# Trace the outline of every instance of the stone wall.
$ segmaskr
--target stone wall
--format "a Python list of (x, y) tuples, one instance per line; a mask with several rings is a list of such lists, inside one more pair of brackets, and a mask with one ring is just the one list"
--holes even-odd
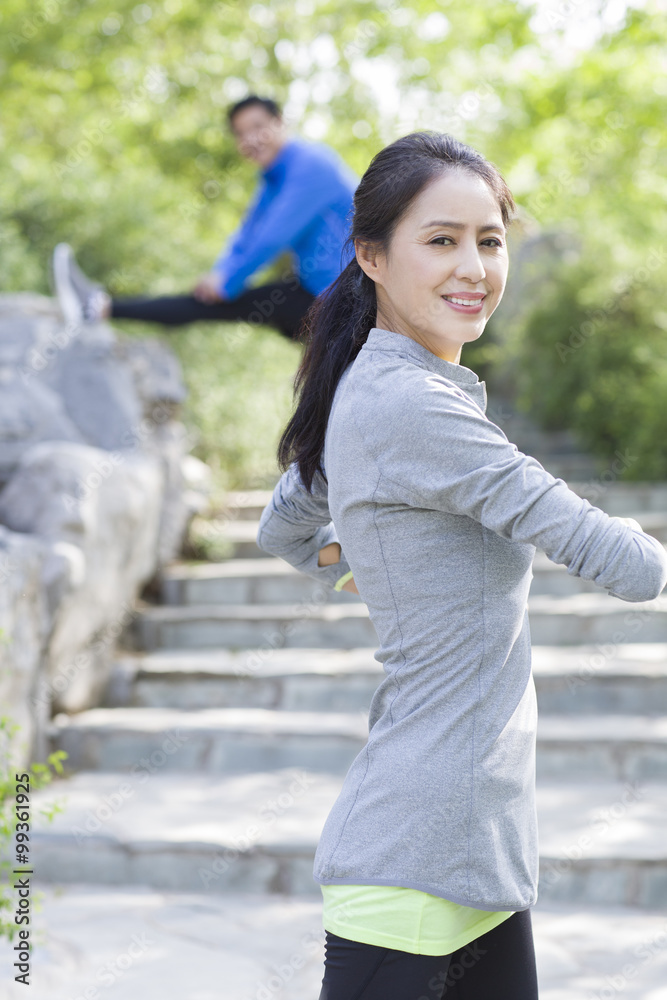
[(189, 442), (178, 413), (186, 392), (175, 356), (158, 340), (120, 336), (107, 324), (66, 327), (53, 300), (39, 295), (0, 295), (0, 711), (20, 726), (11, 755), (20, 763), (45, 752), (44, 727), (54, 711), (78, 711), (97, 704), (108, 679), (115, 642), (131, 619), (136, 597), (163, 565), (179, 553), (194, 502), (183, 472)]

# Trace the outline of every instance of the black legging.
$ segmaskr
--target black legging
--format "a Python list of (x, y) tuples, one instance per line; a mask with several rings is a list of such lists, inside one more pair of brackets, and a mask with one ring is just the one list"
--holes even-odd
[(211, 304), (201, 302), (192, 295), (166, 296), (152, 298), (112, 299), (111, 317), (121, 319), (134, 319), (159, 323), (165, 325), (176, 326), (202, 320), (225, 321), (243, 321), (276, 327), (283, 335), (291, 339), (296, 339), (302, 318), (315, 297), (294, 279), (279, 281), (246, 290), (234, 299)]
[(325, 930), (325, 970), (319, 1000), (458, 1000), (538, 1000), (537, 978), (530, 909), (517, 912), (490, 931), (450, 955), (442, 956), (417, 955), (403, 951), (351, 941)]

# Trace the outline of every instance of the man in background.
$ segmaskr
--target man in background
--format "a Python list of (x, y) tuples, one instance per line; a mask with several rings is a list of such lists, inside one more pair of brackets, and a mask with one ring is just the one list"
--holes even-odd
[[(340, 257), (348, 229), (357, 177), (334, 151), (322, 143), (312, 143), (289, 136), (279, 107), (272, 99), (251, 95), (231, 107), (226, 115), (240, 153), (260, 166), (260, 181), (244, 219), (209, 272), (200, 279), (190, 294), (149, 298), (112, 298), (102, 286), (89, 280), (78, 267), (71, 247), (63, 242), (54, 249), (52, 268), (55, 289), (66, 321), (73, 324), (94, 323), (106, 318), (133, 319), (175, 326), (202, 320), (256, 323), (275, 326), (285, 337), (297, 338), (302, 318), (315, 297), (336, 278), (349, 259)], [(287, 249), (292, 253), (293, 271), (279, 280), (256, 287), (247, 287), (248, 278)]]

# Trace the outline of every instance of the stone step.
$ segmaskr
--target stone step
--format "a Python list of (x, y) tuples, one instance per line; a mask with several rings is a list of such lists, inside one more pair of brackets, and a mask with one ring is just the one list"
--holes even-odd
[(629, 642), (570, 647), (558, 646), (534, 646), (532, 650), (533, 670), (540, 714), (593, 715), (604, 713), (610, 716), (625, 715), (664, 715), (667, 711), (667, 643)]
[[(229, 519), (224, 516), (199, 518), (199, 532), (226, 543), (230, 559), (266, 559), (266, 554), (256, 545), (256, 538), (259, 526), (259, 519)], [(659, 539), (663, 543), (667, 542), (667, 515), (664, 508), (658, 510), (640, 511), (634, 510), (622, 516), (632, 516), (640, 523), (644, 531)], [(554, 470), (552, 474), (564, 479), (569, 478)], [(593, 490), (588, 489), (592, 496)]]
[(544, 714), (539, 718), (537, 732), (537, 773), (540, 780), (562, 779), (570, 776), (578, 781), (601, 780), (636, 781), (667, 781), (667, 715), (653, 716), (629, 715), (593, 715), (569, 716)]
[(260, 490), (232, 491), (226, 492), (224, 507), (219, 513), (230, 520), (247, 520), (258, 521), (266, 505), (270, 502), (272, 495), (272, 489)]
[[(37, 818), (41, 805), (58, 800), (64, 807), (49, 824), (36, 818), (31, 849), (35, 868), (43, 882), (134, 883), (163, 889), (220, 894), (237, 891), (319, 895), (319, 886), (312, 877), (313, 858), (323, 823), (342, 786), (342, 776), (295, 768), (231, 776), (156, 774), (146, 781), (146, 775), (83, 772), (35, 793), (33, 807)], [(658, 907), (667, 904), (667, 842), (663, 836), (667, 817), (667, 784), (607, 782), (584, 784), (546, 784), (536, 789), (540, 843), (540, 900)]]
[(256, 541), (259, 521), (246, 519), (229, 519), (223, 515), (209, 515), (205, 517), (200, 517), (194, 522), (191, 529), (196, 535), (199, 540), (215, 541), (217, 546), (222, 548), (222, 554), (225, 558), (242, 559), (265, 558), (267, 554), (258, 548)]
[[(247, 707), (292, 711), (325, 711), (350, 712), (366, 710), (385, 670), (375, 658), (372, 647), (347, 650), (290, 649), (230, 651), (224, 650), (164, 651), (125, 656), (117, 661), (105, 703), (107, 707), (120, 706), (185, 709)], [(540, 712), (570, 714), (662, 714), (667, 707), (667, 644), (637, 643), (604, 650), (595, 646), (567, 647), (534, 646), (531, 654)]]
[(336, 592), (331, 588), (323, 586), (310, 577), (297, 571), (283, 560), (273, 557), (232, 559), (222, 562), (194, 563), (176, 563), (166, 568), (162, 575), (161, 596), (163, 604), (174, 606), (181, 605), (194, 606), (200, 604), (264, 604), (312, 601), (338, 603), (360, 603), (357, 595), (344, 591)]
[[(163, 604), (170, 606), (208, 604), (264, 604), (312, 601), (314, 596), (328, 603), (359, 603), (356, 595), (323, 587), (307, 575), (298, 572), (282, 560), (268, 556), (268, 558), (232, 559), (223, 562), (191, 563), (175, 563), (164, 571), (161, 584), (161, 599)], [(583, 592), (601, 592), (593, 583), (569, 574), (564, 566), (554, 564), (542, 553), (538, 553), (533, 564), (534, 577), (531, 587), (531, 595), (571, 596)]]
[[(223, 562), (175, 563), (165, 570), (162, 577), (161, 594), (162, 603), (171, 606), (209, 604), (265, 604), (319, 600), (329, 603), (359, 603), (356, 595), (323, 587), (306, 575), (298, 572), (281, 559), (270, 558), (232, 559)], [(542, 553), (538, 551), (533, 564), (533, 579), (530, 592), (532, 596), (573, 596), (579, 593), (602, 593), (594, 583), (569, 574), (564, 566), (552, 562)]]
[[(321, 899), (316, 895), (287, 896), (277, 892), (249, 893), (173, 892), (132, 885), (72, 884), (40, 886), (40, 908), (34, 912), (32, 928), (40, 947), (31, 972), (29, 1000), (128, 1000), (221, 1000), (220, 982), (224, 982), (224, 1000), (313, 1000), (320, 995), (325, 955)], [(540, 898), (531, 913), (541, 1000), (665, 1000), (667, 969), (664, 911), (625, 906), (546, 903)], [(16, 1000), (21, 995), (14, 981), (13, 952), (7, 947), (0, 955), (0, 1000)], [(91, 984), (108, 985), (114, 975), (111, 995)]]
[[(299, 605), (248, 605), (144, 606), (132, 623), (132, 634), (135, 647), (144, 650), (225, 647), (235, 648), (276, 647), (301, 647), (352, 648), (365, 645), (377, 646), (377, 638), (365, 605), (357, 598), (354, 603), (336, 605), (328, 603), (324, 591), (313, 593), (313, 600)], [(667, 595), (650, 602), (632, 603), (613, 598), (604, 593), (582, 593), (568, 597), (538, 595), (530, 599), (529, 608), (532, 642), (541, 645), (578, 645), (590, 643), (667, 642)]]
[(62, 713), (54, 717), (49, 733), (55, 746), (67, 751), (69, 769), (125, 770), (135, 772), (157, 770), (218, 773), (240, 773), (302, 766), (306, 761), (311, 770), (335, 773), (346, 770), (365, 743), (368, 735), (367, 713), (305, 712), (280, 712), (254, 708), (206, 709), (191, 711), (157, 708), (97, 708), (69, 716)]
[(168, 606), (142, 607), (133, 622), (132, 631), (138, 647), (149, 650), (162, 648), (179, 649), (222, 647), (243, 648), (313, 647), (350, 648), (377, 644), (377, 636), (368, 616), (367, 608), (356, 595), (353, 603), (327, 604), (325, 590), (314, 590), (312, 600), (301, 604), (247, 605), (226, 605)]
[[(311, 770), (344, 773), (368, 740), (367, 712), (299, 712), (254, 708), (203, 709), (191, 712), (159, 708), (96, 708), (73, 715), (58, 714), (49, 728), (53, 746), (68, 753), (68, 767), (74, 770), (125, 770), (131, 772), (158, 770), (221, 773), (237, 773), (306, 766)], [(537, 731), (537, 766), (539, 778), (551, 779), (569, 777), (578, 780), (667, 781), (667, 716), (541, 715)]]
[(538, 595), (529, 599), (528, 606), (532, 643), (542, 645), (568, 645), (599, 644), (616, 646), (627, 642), (637, 643), (642, 642), (659, 643), (667, 641), (667, 595), (662, 595), (651, 602), (627, 602), (599, 592), (583, 593), (569, 597), (555, 597), (547, 595)]

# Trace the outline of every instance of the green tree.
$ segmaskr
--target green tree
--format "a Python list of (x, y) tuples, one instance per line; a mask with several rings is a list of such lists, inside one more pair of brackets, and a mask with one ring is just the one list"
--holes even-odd
[[(53, 243), (65, 238), (75, 246), (87, 270), (118, 294), (186, 288), (209, 264), (239, 220), (255, 182), (254, 169), (239, 158), (224, 124), (224, 109), (250, 89), (275, 95), (298, 131), (333, 145), (360, 174), (379, 147), (416, 127), (437, 127), (469, 142), (501, 166), (523, 210), (538, 225), (564, 234), (565, 245), (517, 315), (501, 308), (487, 336), (464, 354), (464, 364), (492, 366), (486, 373), (523, 371), (531, 384), (520, 391), (527, 407), (540, 414), (545, 391), (562, 392), (561, 426), (594, 428), (586, 442), (601, 454), (627, 440), (627, 419), (609, 411), (610, 387), (619, 368), (632, 371), (632, 398), (640, 402), (650, 392), (663, 391), (661, 349), (666, 321), (660, 294), (665, 279), (664, 224), (665, 199), (664, 56), (667, 28), (657, 0), (648, 0), (583, 51), (568, 49), (568, 31), (596, 5), (561, 4), (538, 32), (533, 7), (508, 0), (472, 0), (467, 5), (419, 0), (404, 6), (397, 0), (272, 0), (271, 4), (167, 0), (159, 5), (129, 0), (42, 0), (29, 10), (18, 0), (6, 0), (0, 14), (0, 62), (3, 103), (0, 221), (4, 289), (48, 289), (46, 265)], [(191, 393), (187, 414), (200, 455), (213, 463), (224, 486), (273, 480), (276, 439), (289, 413), (291, 378), (300, 349), (268, 332), (230, 337), (228, 329), (202, 327), (169, 336), (185, 362)], [(628, 330), (625, 345), (612, 316), (565, 362), (555, 347), (626, 288), (621, 315), (641, 324)], [(646, 455), (631, 474), (663, 476), (664, 457), (650, 405), (643, 403), (630, 438)], [(569, 394), (578, 380), (569, 366), (580, 366), (586, 377), (575, 407)], [(547, 314), (551, 348), (541, 339)]]

